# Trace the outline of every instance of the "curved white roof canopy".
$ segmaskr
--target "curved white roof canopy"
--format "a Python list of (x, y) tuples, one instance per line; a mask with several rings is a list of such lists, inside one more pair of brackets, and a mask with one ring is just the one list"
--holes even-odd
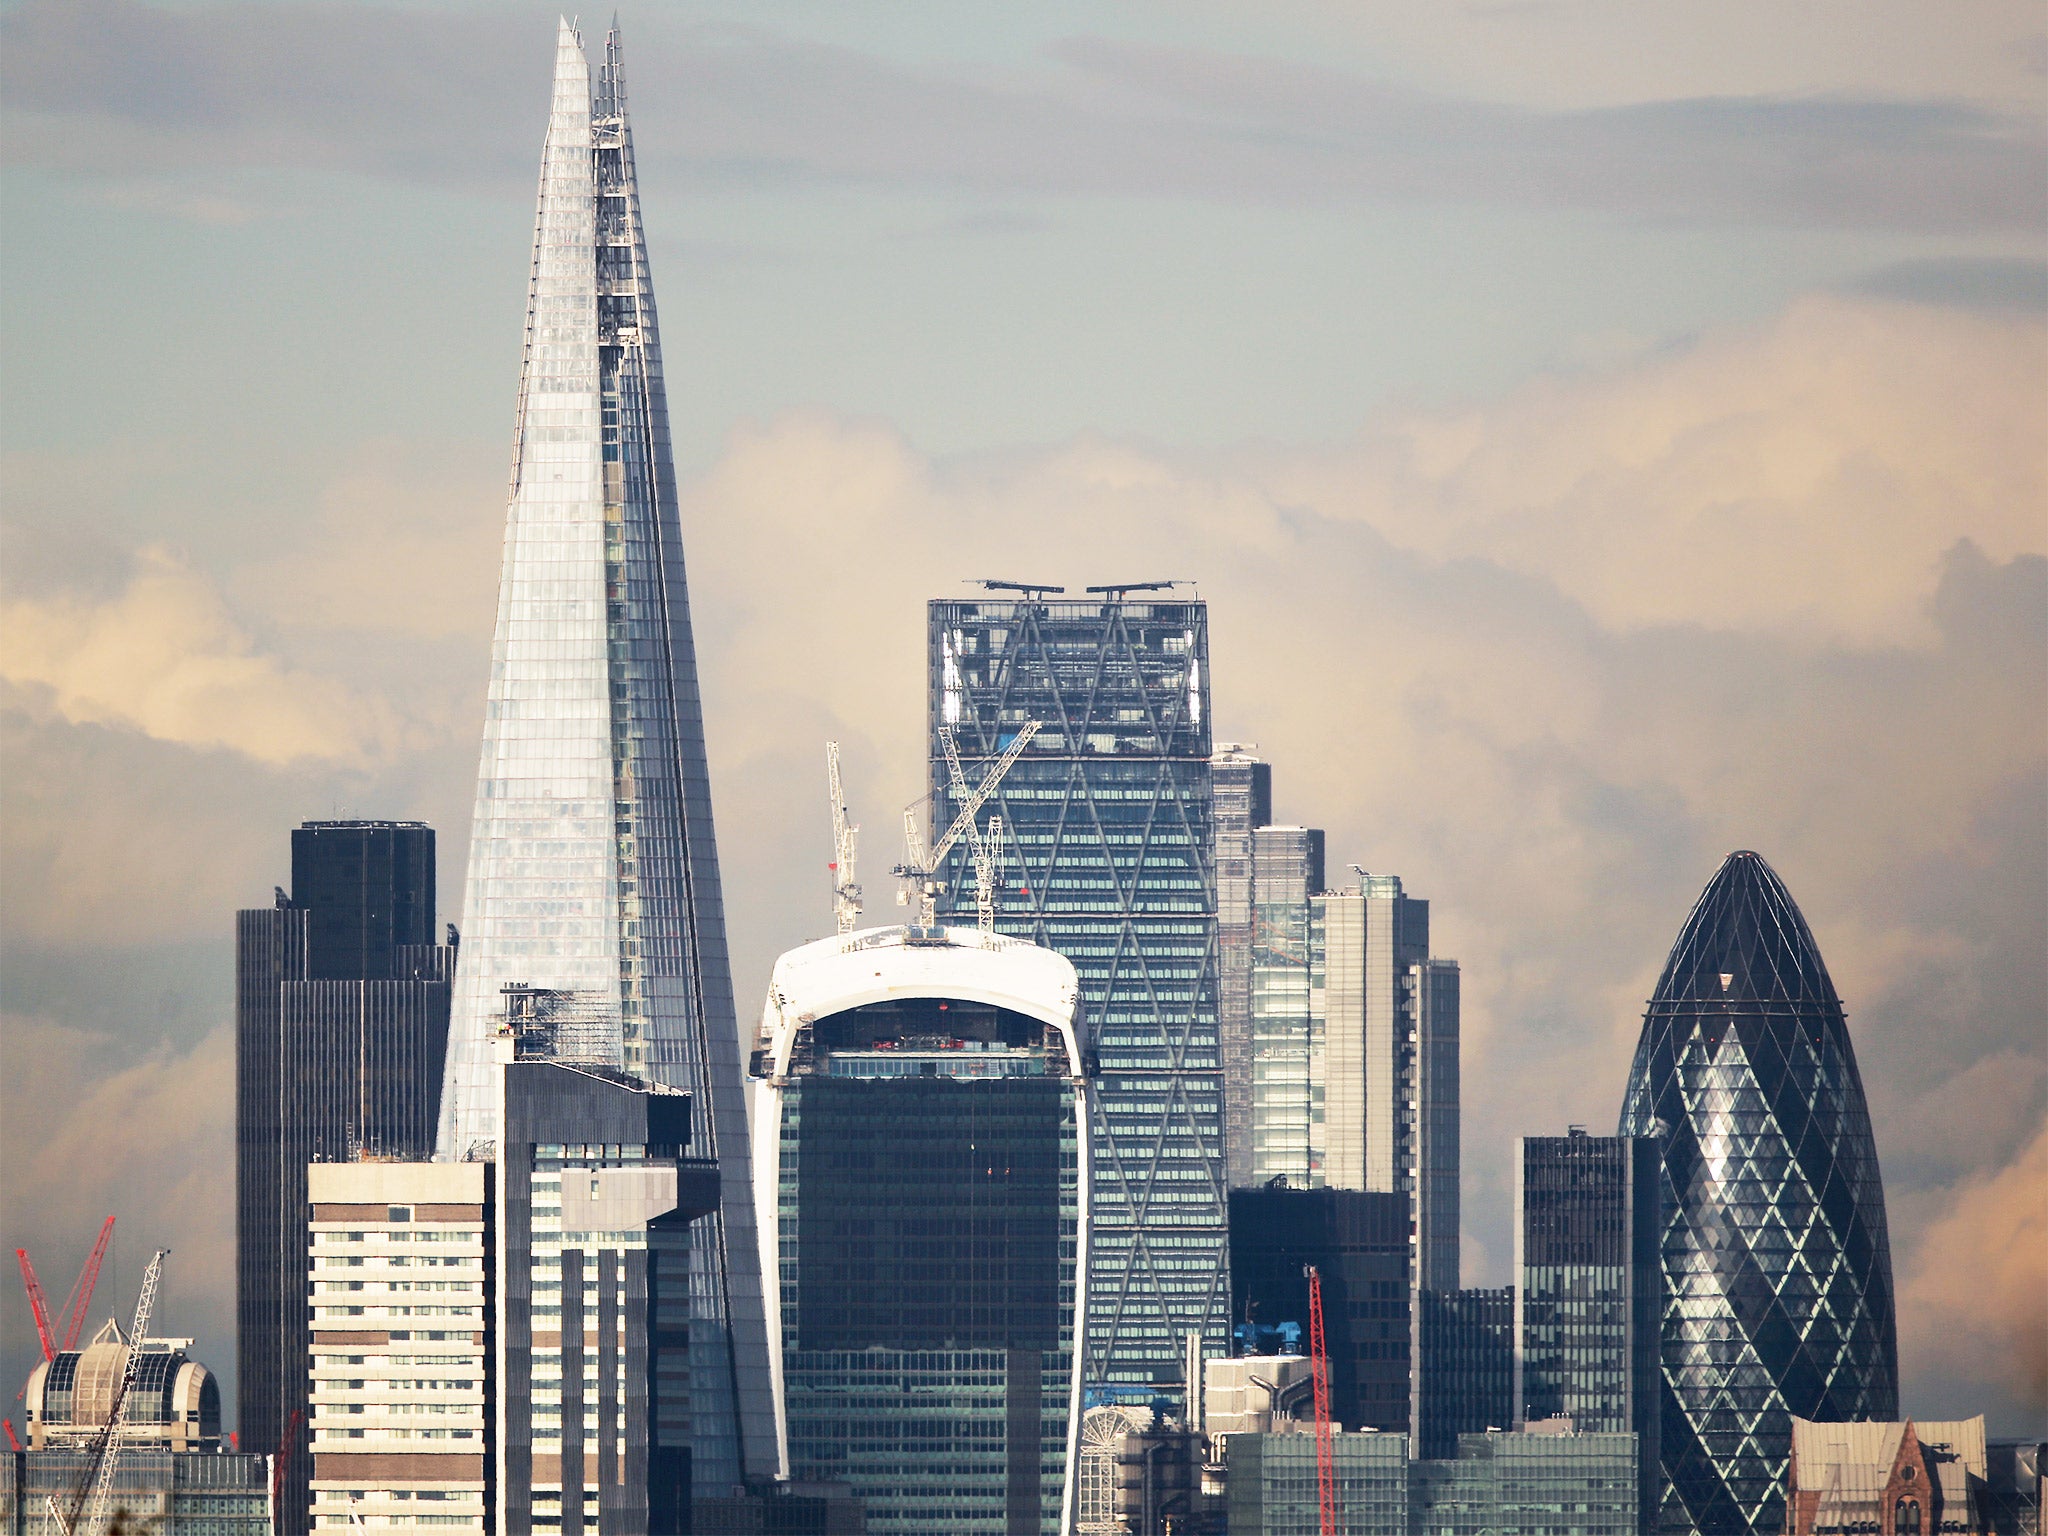
[(1070, 1070), (1078, 1076), (1086, 1071), (1078, 978), (1072, 964), (1060, 954), (1034, 944), (965, 927), (912, 929), (899, 926), (864, 930), (815, 942), (784, 953), (775, 964), (762, 1021), (761, 1038), (768, 1055), (766, 1075), (772, 1080), (785, 1077), (799, 1026), (870, 1004), (909, 998), (955, 999), (991, 1005), (1033, 1018), (1062, 1032)]

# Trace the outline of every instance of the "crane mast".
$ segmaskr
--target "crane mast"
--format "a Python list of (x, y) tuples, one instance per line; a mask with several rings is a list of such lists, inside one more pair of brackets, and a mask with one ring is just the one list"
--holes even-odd
[(271, 1493), (273, 1513), (280, 1507), (300, 1428), (304, 1418), (304, 1410), (295, 1409), (288, 1420), (273, 1463)]
[(1000, 823), (992, 821), (991, 837), (985, 838), (975, 818), (1041, 727), (1041, 721), (1026, 721), (999, 757), (988, 767), (977, 787), (969, 789), (952, 727), (941, 726), (940, 743), (947, 762), (951, 789), (960, 802), (960, 810), (937, 844), (926, 849), (920, 812), (930, 795), (912, 804), (904, 813), (906, 860), (893, 871), (904, 883), (898, 898), (900, 905), (917, 901), (921, 926), (935, 925), (937, 886), (932, 878), (945, 856), (964, 836), (968, 841), (976, 871), (978, 924), (983, 932), (993, 932), (1001, 849), (991, 850), (991, 842), (1000, 839)]
[[(965, 831), (976, 873), (978, 928), (985, 933), (993, 932), (1000, 854), (992, 850), (993, 837), (1000, 831), (1000, 818), (993, 818), (989, 837), (985, 837), (970, 814)], [(968, 804), (971, 795), (959, 757), (955, 733), (949, 728), (941, 731), (941, 741), (948, 768), (951, 787), (955, 797), (963, 805)]]
[(842, 786), (839, 743), (829, 740), (826, 745), (828, 784), (834, 843), (833, 894), (837, 932), (842, 935), (851, 932), (858, 922), (862, 906), (862, 892), (856, 878), (856, 846), (859, 827), (850, 822)]
[(107, 1216), (94, 1246), (60, 1311), (53, 1313), (26, 1249), (17, 1249), (16, 1254), (45, 1361), (53, 1360), (57, 1353), (75, 1349), (88, 1314), (91, 1299), (115, 1223), (115, 1217)]
[(1309, 1283), (1310, 1343), (1315, 1419), (1320, 1536), (1338, 1536), (1338, 1500), (1330, 1410), (1330, 1380), (1319, 1269), (1307, 1265), (1305, 1272)]
[(163, 1265), (169, 1249), (157, 1250), (145, 1270), (131, 1330), (123, 1372), (110, 1405), (107, 1421), (88, 1449), (85, 1472), (72, 1497), (69, 1516), (53, 1494), (48, 1498), (49, 1508), (65, 1536), (94, 1536), (105, 1524), (123, 1443), (120, 1435), (127, 1399), (138, 1375), (143, 1344), (159, 1287)]

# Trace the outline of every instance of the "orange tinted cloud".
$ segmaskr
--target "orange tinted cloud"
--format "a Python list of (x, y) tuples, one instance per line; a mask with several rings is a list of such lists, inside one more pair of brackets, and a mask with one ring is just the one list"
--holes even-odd
[(1917, 1373), (1937, 1370), (1963, 1373), (1981, 1383), (1987, 1392), (2006, 1391), (2036, 1415), (2048, 1415), (2048, 1127), (2043, 1127), (2018, 1159), (1989, 1176), (1967, 1184), (1952, 1193), (1944, 1213), (1933, 1220), (1901, 1269), (1899, 1322), (1903, 1372), (1909, 1383)]
[(338, 680), (299, 671), (263, 652), (234, 619), (209, 581), (164, 550), (146, 550), (125, 590), (106, 601), (69, 594), (19, 598), (0, 605), (0, 678), (43, 699), (68, 723), (124, 726), (155, 739), (199, 748), (224, 748), (277, 767), (307, 758), (359, 762), (386, 753), (395, 743), (399, 727), (390, 709)]

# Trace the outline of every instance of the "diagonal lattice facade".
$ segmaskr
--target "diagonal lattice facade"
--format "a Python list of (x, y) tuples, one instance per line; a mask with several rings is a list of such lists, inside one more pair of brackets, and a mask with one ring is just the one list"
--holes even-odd
[(698, 1486), (715, 1487), (774, 1470), (775, 1444), (743, 1091), (659, 344), (616, 32), (594, 77), (577, 31), (565, 22), (559, 31), (550, 120), (543, 154), (510, 500), (438, 1144), (443, 1158), (477, 1155), (503, 1138), (493, 1041), (510, 984), (555, 991), (606, 1023), (603, 1057), (617, 1067), (694, 1094), (693, 1149), (721, 1164), (723, 1206), (691, 1231), (688, 1402), (670, 1422), (685, 1423)]
[[(950, 725), (966, 760), (994, 758), (1027, 719), (1043, 725), (985, 812), (1001, 815), (1009, 848), (999, 928), (1063, 953), (1077, 968), (1100, 1067), (1093, 1130), (1095, 1191), (1086, 1374), (1091, 1400), (1149, 1401), (1157, 1384), (1179, 1380), (1185, 1332), (1200, 1331), (1220, 1350), (1229, 1306), (1218, 1027), (1217, 908), (1212, 856), (1206, 605), (1199, 602), (934, 601), (929, 607), (930, 739), (934, 831), (943, 831), (957, 811), (938, 734)], [(973, 912), (972, 863), (957, 850), (945, 874), (953, 912)]]
[(1897, 1375), (1893, 1286), (1884, 1201), (1870, 1121), (1840, 1001), (1801, 912), (1774, 871), (1755, 853), (1737, 852), (1726, 860), (1687, 918), (1649, 1006), (1625, 1097), (1620, 1133), (1663, 1138), (1662, 1529), (1724, 1536), (1766, 1536), (1781, 1529), (1783, 1487), (1794, 1416), (1823, 1421), (1896, 1419)]

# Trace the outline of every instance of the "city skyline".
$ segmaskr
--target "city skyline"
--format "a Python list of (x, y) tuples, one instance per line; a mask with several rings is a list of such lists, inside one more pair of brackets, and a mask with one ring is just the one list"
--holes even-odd
[[(2041, 1131), (2043, 677), (2038, 224), (2010, 166), (2039, 136), (2003, 71), (1937, 39), (1912, 63), (1890, 12), (1832, 63), (1811, 49), (1630, 70), (1606, 59), (1562, 99), (1455, 49), (1291, 13), (1268, 32), (1135, 12), (1106, 40), (1070, 14), (984, 38), (815, 35), (779, 12), (751, 40), (647, 26), (650, 60), (692, 86), (642, 167), (691, 433), (678, 452), (741, 999), (757, 996), (776, 951), (830, 930), (819, 741), (838, 736), (872, 869), (888, 861), (895, 811), (922, 789), (922, 603), (977, 575), (1090, 582), (1197, 576), (1214, 617), (1214, 729), (1282, 767), (1278, 813), (1428, 893), (1441, 946), (1464, 963), (1466, 1284), (1507, 1279), (1509, 1137), (1610, 1122), (1663, 948), (1705, 875), (1730, 848), (1758, 847), (1796, 890), (1847, 999), (1890, 1199), (1901, 1303), (1902, 1411), (2024, 1429), (2048, 1407), (2036, 1295), (2048, 1140)], [(348, 49), (326, 51), (304, 104), (248, 93), (242, 149), (178, 101), (151, 145), (86, 81), (60, 110), (33, 83), (66, 35), (53, 8), (10, 15), (8, 103), (31, 127), (73, 113), (92, 133), (24, 138), (9, 197), (62, 197), (66, 220), (10, 220), (4, 259), (53, 301), (8, 311), (7, 349), (49, 387), (9, 412), (6, 605), (8, 1090), (9, 1234), (63, 1270), (112, 1208), (127, 1239), (103, 1283), (132, 1290), (141, 1251), (170, 1243), (169, 1325), (231, 1374), (225, 1069), (229, 912), (282, 879), (281, 829), (333, 812), (430, 821), (459, 868), (488, 653), (514, 281), (453, 285), (531, 237), (531, 186), (496, 167), (532, 157), (534, 24), (460, 13), (381, 27), (432, 57), (454, 36), (518, 67), (444, 77), (448, 98), (505, 100), (443, 155), (493, 144), (488, 173), (335, 151), (365, 131)], [(1213, 134), (1225, 110), (1193, 89), (1206, 59), (1258, 101), (1274, 70), (1354, 100), (1375, 70), (1499, 137), (1500, 117), (1678, 155), (1616, 101), (1721, 104), (1669, 132), (1722, 180), (1591, 199), (1554, 178), (1510, 194), (1441, 161), (1422, 167), (1467, 214), (1357, 169), (1332, 186), (1297, 177), (1277, 211), (1240, 185), (1187, 181), (1171, 157), (1115, 161), (1097, 186), (1009, 151), (1033, 135), (1033, 80), (1147, 80)], [(952, 113), (972, 176), (886, 143), (762, 155), (756, 119), (715, 113), (746, 68), (783, 81), (805, 60), (842, 87), (855, 65), (929, 85), (919, 109)], [(1238, 308), (1183, 244), (1233, 272), (1291, 270), (1332, 313), (1442, 314), (1453, 290), (1418, 275), (1419, 253), (1460, 253), (1465, 297), (1516, 312), (1495, 346), (1462, 321), (1425, 365), (1427, 324), (1389, 321), (1352, 376), (1318, 351), (1309, 386), (1265, 390), (1310, 328), (1255, 281)], [(1745, 103), (1821, 100), (1794, 133), (1834, 133), (1877, 165), (1947, 165), (1951, 192), (1904, 174), (1889, 200), (1837, 181), (1790, 210), (1713, 136)], [(226, 12), (130, 9), (105, 54), (157, 40), (167, 78), (188, 79)], [(966, 306), (930, 277), (979, 274), (1064, 352), (1005, 329), (947, 326)], [(291, 339), (292, 368), (200, 334), (238, 303)], [(230, 63), (294, 56), (289, 10), (241, 19)], [(1104, 274), (1132, 363), (1088, 369), (1109, 305), (1082, 274)], [(733, 162), (779, 166), (749, 193), (705, 169), (706, 120)], [(1357, 247), (1384, 253), (1370, 292), (1329, 277)], [(1534, 254), (1515, 282), (1483, 254), (1519, 230)], [(5, 1362), (26, 1372), (24, 1309), (8, 1295)], [(1931, 126), (1950, 109), (1982, 128), (1972, 148)], [(844, 212), (863, 198), (895, 221), (885, 239)], [(1599, 247), (1609, 264), (1574, 281), (1565, 254)], [(817, 262), (852, 245), (829, 306)], [(292, 200), (332, 196), (347, 236)], [(791, 294), (788, 322), (768, 325), (759, 295)], [(1392, 138), (1414, 101), (1375, 99)], [(990, 57), (1016, 90), (969, 87)], [(1147, 300), (1120, 261), (1162, 274)]]

